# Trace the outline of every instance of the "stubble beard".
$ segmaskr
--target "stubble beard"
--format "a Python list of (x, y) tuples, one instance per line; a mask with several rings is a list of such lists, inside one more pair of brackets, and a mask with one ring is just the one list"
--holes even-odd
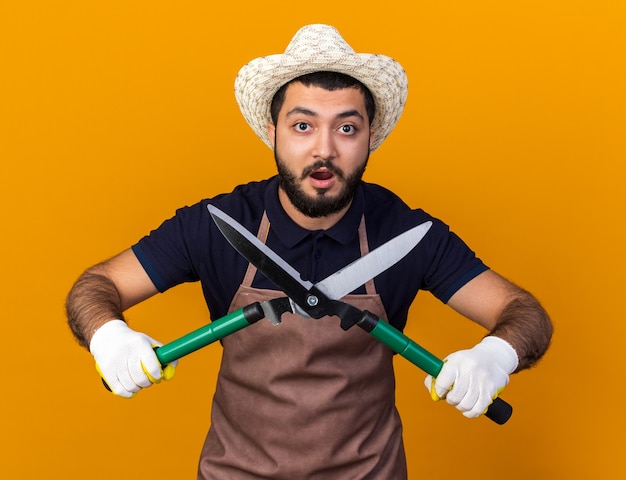
[[(306, 216), (312, 218), (324, 217), (341, 211), (351, 203), (365, 171), (369, 157), (369, 153), (364, 162), (357, 170), (346, 176), (342, 170), (338, 168), (329, 161), (318, 161), (304, 170), (299, 178), (289, 170), (275, 149), (274, 154), (278, 172), (280, 186), (286, 194), (289, 200), (296, 209)], [(312, 172), (323, 167), (327, 168), (345, 185), (337, 196), (331, 196), (326, 189), (316, 189), (316, 195), (312, 196), (305, 193), (301, 187), (301, 182), (307, 178)]]

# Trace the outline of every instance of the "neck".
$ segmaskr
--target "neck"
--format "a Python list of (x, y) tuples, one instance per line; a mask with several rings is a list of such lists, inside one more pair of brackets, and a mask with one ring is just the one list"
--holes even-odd
[(278, 194), (281, 205), (289, 217), (299, 226), (308, 230), (327, 230), (336, 224), (345, 214), (349, 208), (350, 204), (340, 211), (336, 213), (321, 217), (310, 217), (305, 215), (292, 204), (287, 195), (279, 186)]

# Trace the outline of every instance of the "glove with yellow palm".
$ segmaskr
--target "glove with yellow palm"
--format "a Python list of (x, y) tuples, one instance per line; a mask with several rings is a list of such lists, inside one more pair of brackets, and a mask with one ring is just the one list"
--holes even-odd
[(508, 383), (510, 374), (516, 370), (519, 360), (516, 352), (508, 342), (496, 336), (487, 336), (478, 344), (471, 349), (455, 352), (447, 357), (439, 374), (434, 380), (430, 375), (425, 378), (425, 386), (431, 393), (431, 397), (436, 401), (444, 398), (449, 404), (453, 405), (467, 417), (472, 418), (477, 417), (483, 414)]
[(162, 368), (154, 349), (154, 347), (163, 345), (147, 335), (133, 330), (122, 320), (113, 320), (106, 323), (96, 330), (91, 340), (89, 348), (96, 362), (96, 367), (107, 387), (116, 395), (126, 398), (132, 398), (138, 391), (162, 380), (170, 380), (174, 375), (177, 361), (173, 362)]

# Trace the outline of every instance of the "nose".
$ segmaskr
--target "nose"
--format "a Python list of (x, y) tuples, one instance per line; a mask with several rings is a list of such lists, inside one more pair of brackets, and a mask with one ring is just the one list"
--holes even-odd
[(333, 134), (333, 132), (327, 129), (320, 129), (315, 137), (314, 149), (312, 153), (315, 158), (323, 160), (329, 160), (335, 158), (337, 154), (335, 140)]

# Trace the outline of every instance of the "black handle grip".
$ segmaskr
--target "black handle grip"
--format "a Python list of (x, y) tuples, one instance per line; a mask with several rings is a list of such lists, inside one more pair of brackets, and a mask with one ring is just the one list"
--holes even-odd
[(493, 402), (488, 408), (485, 414), (486, 417), (498, 424), (502, 425), (508, 421), (512, 414), (513, 409), (511, 405), (501, 398), (497, 397)]

